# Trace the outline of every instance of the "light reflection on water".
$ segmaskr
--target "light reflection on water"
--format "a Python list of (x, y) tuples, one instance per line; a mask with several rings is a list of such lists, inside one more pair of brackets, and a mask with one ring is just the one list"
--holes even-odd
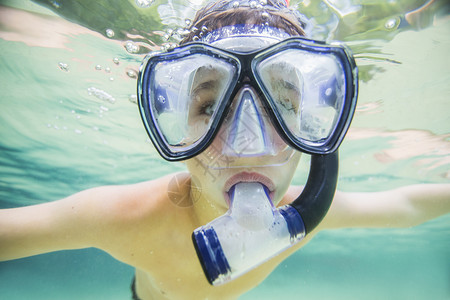
[[(204, 1), (35, 1), (52, 10), (15, 1), (22, 9), (0, 8), (1, 89), (0, 136), (0, 205), (6, 207), (32, 204), (58, 199), (86, 188), (107, 184), (122, 184), (150, 179), (183, 169), (182, 165), (165, 163), (156, 154), (146, 136), (135, 104), (136, 74), (144, 54), (178, 42), (194, 13)], [(449, 27), (447, 1), (353, 1), (305, 1), (291, 1), (314, 25), (313, 39), (344, 40), (355, 53), (362, 81), (357, 114), (341, 151), (341, 189), (352, 191), (375, 191), (418, 182), (449, 182), (449, 73)], [(402, 230), (345, 230), (322, 234), (279, 268), (268, 281), (245, 298), (283, 295), (285, 299), (298, 299), (299, 293), (312, 299), (337, 298), (355, 299), (375, 282), (379, 291), (363, 298), (376, 299), (388, 295), (414, 295), (424, 300), (427, 292), (414, 282), (422, 281), (437, 299), (448, 294), (445, 281), (449, 270), (442, 266), (450, 246), (444, 243), (448, 236), (448, 216), (412, 229)], [(0, 286), (11, 299), (18, 299), (26, 276), (25, 284), (34, 299), (49, 299), (57, 293), (77, 300), (82, 295), (104, 297), (110, 293), (111, 281), (122, 287), (115, 294), (125, 296), (132, 271), (97, 253), (83, 252), (81, 256), (89, 262), (81, 262), (80, 254), (60, 254), (4, 264), (0, 269)], [(66, 270), (80, 268), (72, 260), (88, 271), (77, 276), (91, 281), (76, 280)], [(295, 178), (295, 183), (301, 183), (306, 176), (304, 162)], [(323, 282), (331, 289), (325, 293)], [(99, 265), (98, 271), (89, 264)], [(14, 1), (1, 1), (10, 5)], [(30, 10), (45, 14), (34, 14)]]

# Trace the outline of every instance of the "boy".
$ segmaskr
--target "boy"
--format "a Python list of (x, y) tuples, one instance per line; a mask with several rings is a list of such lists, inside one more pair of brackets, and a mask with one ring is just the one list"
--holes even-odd
[[(257, 128), (252, 128), (252, 151), (232, 142), (236, 136), (230, 133), (232, 126), (225, 119), (211, 146), (186, 161), (190, 174), (172, 174), (156, 180), (127, 186), (101, 187), (84, 191), (59, 201), (28, 207), (0, 211), (0, 259), (13, 259), (57, 250), (96, 247), (107, 252), (119, 260), (136, 268), (134, 299), (233, 299), (259, 284), (271, 271), (287, 257), (305, 244), (320, 230), (347, 227), (403, 227), (412, 226), (447, 213), (449, 209), (450, 190), (448, 186), (438, 185), (424, 185), (407, 187), (392, 191), (368, 194), (337, 192), (328, 213), (320, 224), (299, 243), (242, 276), (226, 284), (212, 287), (206, 280), (191, 240), (191, 235), (194, 230), (225, 213), (230, 205), (229, 188), (239, 182), (257, 182), (265, 185), (270, 191), (270, 200), (277, 206), (291, 203), (301, 192), (303, 188), (289, 186), (301, 153), (287, 146), (277, 133), (267, 116), (263, 114), (259, 94), (253, 93), (255, 111), (259, 111), (266, 130), (259, 133)], [(242, 36), (235, 33), (212, 42), (224, 48), (230, 40), (234, 48), (237, 43), (246, 47), (251, 42), (255, 50), (277, 43), (285, 36), (303, 35), (302, 24), (284, 9), (285, 4), (280, 1), (269, 1), (267, 9), (252, 8), (251, 1), (232, 1), (230, 4), (239, 3), (240, 7), (226, 8), (226, 1), (220, 1), (200, 11), (193, 24), (202, 32), (203, 25), (210, 33), (225, 26), (240, 24), (253, 25), (269, 23), (281, 32), (278, 37), (264, 36), (257, 42), (252, 42), (261, 36), (248, 33), (243, 43)], [(200, 68), (193, 78), (192, 86), (200, 100), (199, 110), (202, 117), (215, 107), (202, 100), (218, 95), (213, 83), (226, 73), (214, 72), (204, 72)], [(238, 93), (233, 100), (229, 111), (238, 111), (237, 102), (244, 103), (239, 97), (244, 93)], [(243, 85), (238, 87), (252, 94), (253, 84), (244, 80)], [(189, 127), (189, 133), (195, 136), (201, 122), (197, 121)], [(183, 43), (202, 38), (199, 32), (193, 32)], [(265, 135), (271, 141), (267, 145), (259, 140)], [(253, 113), (239, 117), (243, 120), (251, 118)], [(291, 77), (297, 73), (283, 69)], [(174, 205), (178, 200), (183, 201), (183, 206)], [(237, 130), (238, 135), (247, 134), (249, 130), (242, 132)], [(205, 76), (211, 81), (204, 81)]]

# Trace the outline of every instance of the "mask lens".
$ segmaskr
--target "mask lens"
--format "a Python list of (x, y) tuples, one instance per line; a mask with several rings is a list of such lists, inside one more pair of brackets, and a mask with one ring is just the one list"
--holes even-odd
[(229, 88), (232, 84), (233, 77), (237, 74), (236, 66), (231, 64), (226, 61), (211, 57), (202, 53), (196, 53), (176, 60), (162, 61), (154, 64), (148, 92), (150, 96), (149, 108), (153, 121), (160, 135), (171, 152), (177, 152), (189, 150), (199, 143), (210, 129)]
[(339, 61), (332, 55), (325, 55), (321, 53), (313, 53), (300, 49), (286, 49), (261, 61), (256, 68), (256, 72), (261, 84), (268, 94), (270, 100), (284, 126), (296, 140), (296, 143), (305, 143), (309, 145), (320, 145), (326, 143), (336, 128), (345, 98), (345, 80)]

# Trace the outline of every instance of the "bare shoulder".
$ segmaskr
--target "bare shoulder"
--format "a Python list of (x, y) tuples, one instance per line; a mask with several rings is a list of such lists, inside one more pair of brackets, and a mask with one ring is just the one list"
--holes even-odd
[(109, 221), (126, 221), (149, 217), (148, 215), (164, 209), (167, 205), (168, 192), (167, 191), (170, 181), (178, 174), (171, 174), (160, 178), (134, 184), (111, 186), (105, 186), (91, 189), (80, 193), (85, 193), (82, 201), (87, 202), (85, 206), (92, 206), (103, 218), (113, 218)]
[[(84, 216), (84, 222), (80, 222), (86, 224), (90, 224), (91, 232), (93, 238), (90, 245), (104, 250), (119, 257), (125, 250), (121, 248), (124, 244), (131, 245), (133, 240), (140, 241), (153, 239), (161, 234), (159, 231), (169, 227), (167, 223), (171, 222), (176, 216), (174, 206), (169, 199), (168, 192), (168, 188), (173, 178), (182, 176), (179, 174), (171, 174), (157, 179), (128, 185), (106, 186), (94, 188), (80, 193), (79, 201), (75, 200), (75, 205), (79, 205), (80, 209), (79, 213)], [(145, 231), (145, 238), (140, 236)], [(84, 225), (85, 229), (82, 231), (88, 231)]]

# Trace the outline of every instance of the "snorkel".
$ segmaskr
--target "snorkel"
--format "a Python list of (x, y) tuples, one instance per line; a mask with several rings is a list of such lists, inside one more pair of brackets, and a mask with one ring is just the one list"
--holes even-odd
[[(150, 138), (163, 158), (174, 161), (196, 158), (215, 141), (222, 141), (221, 151), (212, 154), (232, 158), (233, 165), (209, 166), (213, 168), (229, 168), (254, 169), (262, 166), (244, 162), (257, 158), (273, 167), (287, 163), (295, 151), (311, 154), (310, 172), (302, 193), (289, 205), (276, 208), (272, 201), (269, 187), (262, 182), (235, 182), (228, 191), (229, 209), (225, 214), (194, 230), (192, 238), (199, 259), (207, 279), (213, 285), (220, 285), (236, 278), (296, 244), (313, 231), (325, 216), (333, 200), (338, 178), (338, 148), (350, 124), (356, 104), (357, 92), (357, 69), (351, 55), (343, 46), (327, 44), (302, 38), (292, 38), (285, 31), (266, 25), (246, 24), (220, 27), (203, 36), (198, 43), (187, 44), (166, 53), (150, 55), (143, 63), (138, 81), (138, 96), (141, 115)], [(286, 147), (278, 147), (273, 131), (285, 142)], [(247, 6), (256, 1), (231, 1)], [(245, 145), (238, 141), (241, 136)], [(250, 121), (250, 127), (243, 124)]]
[(293, 203), (279, 208), (274, 207), (263, 185), (256, 183), (237, 183), (231, 194), (231, 207), (226, 214), (195, 230), (192, 235), (193, 243), (205, 274), (211, 285), (219, 285), (234, 279), (247, 272), (301, 241), (304, 237), (315, 229), (325, 216), (332, 202), (337, 184), (338, 172), (338, 154), (337, 152), (327, 155), (312, 155), (309, 176), (306, 185), (301, 194)]

